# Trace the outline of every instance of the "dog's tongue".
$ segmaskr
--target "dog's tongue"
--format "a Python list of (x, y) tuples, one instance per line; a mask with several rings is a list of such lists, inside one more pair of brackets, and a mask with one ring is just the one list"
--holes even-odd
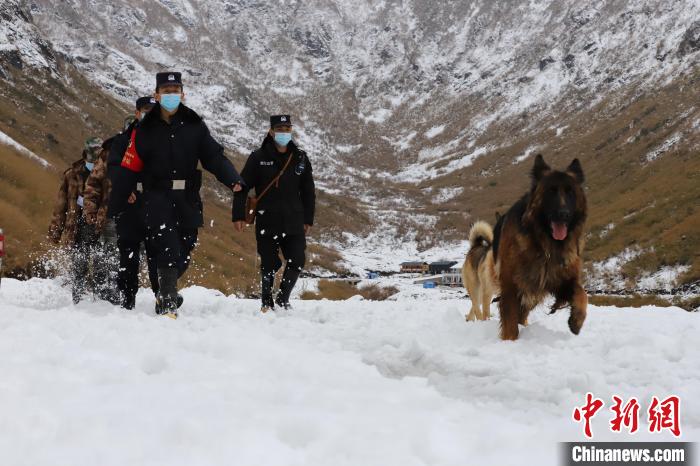
[(561, 241), (566, 239), (568, 232), (568, 228), (566, 223), (552, 222), (551, 226), (552, 228), (552, 235), (555, 240)]

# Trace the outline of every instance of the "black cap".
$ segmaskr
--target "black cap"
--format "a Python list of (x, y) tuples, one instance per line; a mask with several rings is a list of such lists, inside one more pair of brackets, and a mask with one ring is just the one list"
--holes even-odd
[(270, 117), (270, 126), (273, 128), (280, 125), (291, 126), (292, 124), (291, 118), (290, 115), (273, 115), (271, 116)]
[(139, 97), (136, 101), (136, 108), (137, 110), (141, 110), (145, 107), (149, 106), (153, 107), (156, 103), (156, 102), (155, 98), (150, 96), (145, 96), (143, 97)]
[(156, 74), (156, 91), (160, 86), (167, 85), (178, 85), (182, 86), (181, 72), (161, 72)]

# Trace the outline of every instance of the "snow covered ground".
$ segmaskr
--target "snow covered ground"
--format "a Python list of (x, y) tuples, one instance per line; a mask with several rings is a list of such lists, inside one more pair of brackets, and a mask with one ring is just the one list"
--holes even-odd
[[(557, 464), (558, 441), (583, 441), (583, 427), (571, 420), (573, 408), (582, 405), (587, 391), (606, 401), (605, 411), (593, 420), (595, 440), (672, 440), (670, 433), (649, 434), (645, 428), (648, 399), (676, 394), (682, 398), (682, 440), (695, 441), (700, 437), (700, 408), (695, 400), (700, 392), (699, 349), (700, 315), (675, 308), (616, 309), (592, 306), (581, 336), (572, 336), (566, 325), (567, 311), (550, 316), (538, 308), (518, 342), (500, 342), (495, 304), (490, 322), (465, 323), (468, 300), (459, 298), (461, 291), (402, 290), (395, 301), (296, 302), (295, 311), (260, 316), (256, 301), (236, 299), (198, 286), (184, 290), (185, 304), (178, 321), (153, 316), (153, 296), (142, 290), (135, 311), (123, 311), (102, 302), (71, 303), (70, 294), (57, 281), (36, 279), (26, 282), (5, 279), (0, 288), (0, 444), (3, 465), (85, 465), (488, 465)], [(633, 436), (609, 432), (611, 395), (641, 400), (640, 432)]]

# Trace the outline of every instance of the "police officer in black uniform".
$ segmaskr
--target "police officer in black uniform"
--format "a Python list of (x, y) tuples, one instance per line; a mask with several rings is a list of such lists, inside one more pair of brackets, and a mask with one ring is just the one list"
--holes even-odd
[[(134, 173), (140, 173), (143, 187), (144, 216), (149, 238), (154, 246), (158, 272), (159, 291), (157, 299), (156, 312), (176, 319), (178, 305), (177, 280), (186, 270), (190, 262), (190, 254), (196, 244), (199, 227), (203, 226), (203, 205), (199, 192), (203, 175), (197, 168), (199, 163), (222, 183), (235, 191), (240, 191), (243, 181), (228, 158), (223, 154), (223, 147), (214, 140), (202, 118), (191, 109), (182, 104), (184, 93), (180, 72), (157, 73), (155, 96), (157, 103), (139, 124), (136, 134), (122, 161), (122, 166)], [(131, 186), (136, 183), (132, 177)]]
[[(128, 194), (127, 202), (123, 202), (127, 193), (110, 196), (110, 202), (108, 216), (116, 218), (117, 244), (119, 255), (119, 268), (117, 278), (117, 287), (121, 295), (121, 306), (126, 309), (133, 309), (139, 286), (140, 252), (142, 242), (145, 247), (148, 268), (148, 272), (152, 290), (157, 296), (159, 291), (157, 269), (153, 247), (150, 241), (147, 241), (146, 230), (143, 215), (140, 176), (139, 176), (136, 190)], [(114, 137), (107, 162), (108, 166), (107, 175), (111, 182), (113, 190), (120, 187), (120, 178), (127, 169), (121, 166), (124, 154), (139, 123), (156, 104), (156, 99), (150, 95), (137, 98), (134, 116), (125, 120), (125, 127), (123, 132)]]
[[(292, 290), (305, 264), (306, 236), (314, 223), (315, 199), (315, 189), (311, 164), (306, 153), (292, 141), (292, 123), (289, 115), (273, 115), (270, 119), (271, 127), (260, 148), (251, 153), (241, 174), (245, 182), (244, 189), (234, 194), (233, 213), (232, 217), (237, 231), (243, 230), (246, 216), (246, 200), (249, 189), (254, 188), (258, 196), (269, 186), (268, 190), (258, 202), (255, 214), (257, 249), (261, 259), (262, 301), (262, 313), (274, 309), (275, 303), (285, 309), (290, 309), (289, 301)], [(286, 265), (278, 293), (273, 302), (273, 288), (275, 273), (283, 266), (279, 256), (280, 248), (286, 261)], [(278, 182), (273, 181), (281, 173)]]

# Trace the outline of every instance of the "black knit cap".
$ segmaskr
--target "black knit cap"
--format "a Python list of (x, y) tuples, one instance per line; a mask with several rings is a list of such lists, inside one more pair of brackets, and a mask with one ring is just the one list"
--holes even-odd
[(145, 96), (143, 97), (139, 97), (136, 101), (136, 108), (137, 110), (141, 110), (145, 108), (146, 107), (151, 107), (155, 105), (156, 101), (154, 97), (150, 96)]
[(167, 85), (178, 85), (182, 86), (181, 72), (161, 72), (156, 74), (156, 90), (160, 88), (160, 86)]
[(274, 115), (270, 116), (270, 125), (273, 129), (276, 126), (283, 125), (288, 126), (292, 126), (292, 123), (290, 115)]

